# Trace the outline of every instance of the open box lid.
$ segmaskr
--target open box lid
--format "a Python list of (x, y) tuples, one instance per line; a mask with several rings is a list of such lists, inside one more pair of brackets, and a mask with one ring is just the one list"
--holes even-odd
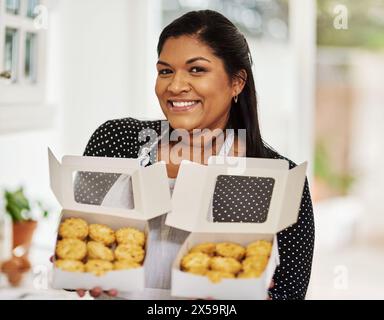
[[(173, 227), (192, 232), (244, 233), (275, 234), (293, 224), (297, 221), (306, 175), (307, 161), (290, 170), (288, 161), (280, 159), (270, 159), (227, 157), (211, 157), (207, 166), (183, 160), (179, 169), (178, 177), (172, 197), (172, 211), (167, 215), (166, 224)], [(212, 202), (217, 178), (222, 175), (227, 176), (236, 176), (253, 177), (273, 179), (273, 187), (265, 221), (260, 223), (248, 222), (212, 222)]]
[[(141, 220), (147, 220), (166, 213), (171, 210), (171, 203), (169, 187), (165, 163), (159, 162), (153, 165), (146, 167), (141, 167), (137, 159), (97, 157), (75, 156), (64, 156), (60, 163), (49, 148), (48, 153), (49, 158), (50, 186), (58, 201), (64, 209), (71, 210), (104, 214), (124, 217)], [(117, 180), (113, 184), (100, 206), (98, 205), (78, 202), (75, 198), (75, 175), (80, 173), (87, 174), (92, 173), (97, 174), (115, 174)], [(115, 191), (121, 192), (120, 198), (129, 198), (128, 189), (132, 199), (132, 208), (128, 206), (113, 205), (115, 202), (105, 200), (112, 198)], [(120, 184), (125, 183), (124, 188), (116, 188), (119, 178), (126, 178), (123, 182), (119, 180)]]

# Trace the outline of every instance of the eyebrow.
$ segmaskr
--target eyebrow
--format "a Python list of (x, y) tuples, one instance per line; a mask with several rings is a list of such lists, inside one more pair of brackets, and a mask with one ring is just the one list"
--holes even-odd
[[(193, 58), (192, 58), (186, 61), (186, 64), (190, 64), (195, 62), (199, 60), (201, 60), (211, 63), (211, 61), (203, 57), (195, 57)], [(156, 63), (159, 64), (171, 67), (172, 66), (168, 63), (160, 60)]]

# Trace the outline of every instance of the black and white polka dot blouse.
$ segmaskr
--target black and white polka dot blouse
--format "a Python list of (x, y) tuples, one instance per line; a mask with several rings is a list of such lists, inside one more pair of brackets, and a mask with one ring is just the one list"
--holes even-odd
[[(280, 257), (280, 264), (275, 271), (274, 280), (275, 285), (270, 291), (271, 299), (304, 299), (310, 279), (314, 244), (314, 220), (312, 203), (307, 179), (303, 191), (298, 220), (295, 224), (278, 233), (277, 237)], [(213, 199), (212, 210), (214, 221), (252, 221), (261, 222), (265, 220), (274, 182), (271, 178), (262, 178), (223, 176), (217, 182)], [(105, 122), (94, 133), (87, 144), (84, 154), (86, 156), (137, 158), (141, 149), (150, 139), (145, 140), (145, 136), (161, 135), (161, 121), (142, 121), (131, 118), (125, 118)], [(77, 183), (75, 195), (77, 201), (94, 204), (100, 204), (106, 193), (119, 176), (112, 174), (99, 174), (82, 172), (77, 178), (82, 183)], [(234, 207), (229, 198), (233, 190), (246, 187), (248, 194), (239, 194), (240, 200), (235, 202), (240, 206), (244, 204), (247, 208), (252, 208), (253, 204), (259, 203), (260, 208), (250, 214)], [(296, 166), (293, 162), (269, 149), (272, 158), (288, 160), (291, 169)], [(262, 199), (256, 199), (260, 194), (264, 194)], [(183, 238), (187, 237), (187, 233), (183, 232)], [(229, 202), (220, 201), (227, 198)], [(262, 189), (263, 193), (257, 192)]]

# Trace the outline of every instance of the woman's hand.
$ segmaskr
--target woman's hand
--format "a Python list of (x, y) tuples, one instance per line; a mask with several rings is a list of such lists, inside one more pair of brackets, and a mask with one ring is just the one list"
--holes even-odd
[[(100, 287), (97, 287), (90, 290), (89, 291), (90, 295), (95, 298), (99, 297), (102, 293), (106, 294), (111, 297), (116, 297), (118, 293), (118, 291), (114, 289), (112, 289), (107, 291), (103, 291)], [(80, 298), (84, 297), (87, 291), (88, 290), (82, 289), (77, 289), (76, 292)], [(50, 262), (53, 263), (54, 261), (54, 256), (51, 256), (50, 258)], [(68, 291), (75, 291), (73, 290), (65, 290)]]
[[(114, 289), (112, 289), (108, 291), (102, 291), (102, 289), (98, 287), (89, 290), (89, 293), (92, 297), (96, 298), (100, 296), (103, 292), (109, 296), (112, 297), (116, 297), (118, 293), (118, 291)], [(75, 290), (79, 297), (84, 297), (87, 291), (83, 289), (82, 289)]]

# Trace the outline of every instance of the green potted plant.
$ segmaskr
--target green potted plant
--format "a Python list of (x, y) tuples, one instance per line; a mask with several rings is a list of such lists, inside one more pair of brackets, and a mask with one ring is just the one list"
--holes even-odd
[(29, 199), (25, 195), (22, 187), (13, 192), (6, 189), (4, 193), (5, 207), (5, 211), (11, 216), (13, 223), (13, 249), (22, 246), (26, 253), (28, 252), (34, 232), (38, 223), (34, 218), (33, 213), (38, 210), (44, 217), (48, 217), (48, 212), (43, 206), (41, 202), (37, 201), (32, 205)]

